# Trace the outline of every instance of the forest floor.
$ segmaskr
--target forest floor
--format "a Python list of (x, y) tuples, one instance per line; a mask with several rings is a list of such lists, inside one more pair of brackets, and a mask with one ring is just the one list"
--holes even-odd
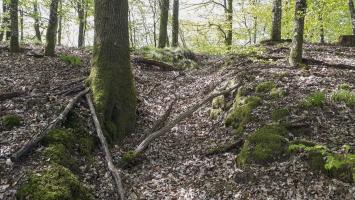
[[(263, 54), (256, 56), (213, 56), (199, 55), (201, 69), (188, 71), (169, 71), (149, 70), (133, 62), (139, 103), (137, 127), (136, 131), (111, 149), (112, 155), (115, 160), (127, 152), (134, 149), (146, 136), (146, 132), (165, 111), (174, 98), (178, 97), (169, 120), (173, 118), (212, 92), (214, 88), (228, 81), (245, 79), (244, 85), (251, 88), (264, 81), (274, 81), (277, 87), (285, 91), (287, 95), (278, 99), (263, 98), (262, 104), (253, 111), (251, 121), (247, 124), (244, 135), (247, 135), (264, 125), (272, 122), (271, 113), (278, 108), (291, 107), (290, 114), (292, 120), (307, 123), (311, 128), (306, 134), (295, 136), (324, 145), (334, 152), (338, 152), (344, 144), (349, 144), (351, 153), (355, 153), (355, 110), (345, 105), (332, 102), (330, 97), (340, 84), (347, 83), (353, 91), (355, 87), (355, 49), (346, 47), (306, 44), (304, 53), (307, 69), (291, 68), (287, 63), (288, 48), (284, 45), (263, 46)], [(143, 157), (134, 165), (122, 170), (123, 183), (128, 199), (355, 199), (355, 188), (353, 184), (348, 184), (311, 169), (301, 157), (296, 155), (289, 158), (266, 165), (251, 165), (247, 170), (236, 167), (236, 152), (225, 152), (220, 154), (206, 155), (211, 149), (233, 143), (238, 139), (231, 128), (225, 127), (223, 119), (227, 111), (215, 120), (210, 119), (209, 112), (212, 107), (210, 103), (203, 106), (189, 118), (178, 124), (169, 132), (155, 140), (144, 153)], [(0, 124), (0, 158), (4, 158), (14, 152), (41, 130), (60, 113), (69, 100), (83, 87), (81, 82), (89, 73), (89, 53), (74, 49), (58, 49), (62, 53), (70, 53), (81, 57), (83, 62), (81, 67), (68, 64), (57, 57), (53, 58), (33, 56), (39, 47), (28, 47), (24, 53), (12, 54), (2, 47), (0, 51), (0, 94), (18, 92), (14, 97), (0, 100), (0, 117), (10, 113), (15, 113), (23, 118), (20, 126), (8, 131)], [(0, 161), (0, 199), (14, 199), (16, 191), (28, 173), (44, 168), (51, 163), (41, 152), (45, 149), (41, 145), (20, 162), (8, 164)], [(114, 184), (107, 169), (103, 154), (98, 146), (93, 152), (93, 162), (82, 162), (77, 173), (82, 181), (90, 188), (96, 199), (114, 199)], [(297, 106), (299, 101), (316, 91), (322, 91), (328, 96), (324, 107), (304, 110)], [(87, 119), (91, 134), (95, 134), (86, 102), (83, 98), (73, 111)]]

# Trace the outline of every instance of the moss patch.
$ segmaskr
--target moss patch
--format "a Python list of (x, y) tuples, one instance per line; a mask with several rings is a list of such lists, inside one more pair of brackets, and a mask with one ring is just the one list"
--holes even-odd
[(237, 135), (242, 133), (244, 130), (246, 125), (251, 119), (252, 114), (252, 110), (261, 104), (261, 98), (253, 96), (247, 97), (241, 97), (239, 91), (238, 93), (232, 108), (226, 118), (225, 121), (226, 126), (231, 126), (235, 129), (234, 130)]
[(128, 152), (124, 154), (122, 159), (123, 161), (128, 163), (129, 162), (130, 162), (135, 159), (136, 159), (138, 155), (133, 151), (128, 151)]
[(240, 153), (238, 154), (236, 162), (238, 166), (242, 167), (248, 164), (266, 164), (271, 162), (283, 156), (287, 153), (287, 142), (284, 137), (287, 134), (287, 130), (283, 126), (279, 125), (268, 125), (259, 129), (247, 137), (247, 138)]
[(215, 109), (222, 108), (222, 110), (225, 106), (225, 99), (223, 95), (216, 97), (212, 100), (212, 107)]
[(348, 83), (342, 83), (344, 84), (340, 84), (338, 87), (339, 90), (351, 90), (350, 85), (346, 84)]
[(285, 96), (285, 92), (280, 88), (272, 88), (270, 92), (270, 97), (273, 99), (277, 99)]
[(210, 118), (214, 120), (216, 120), (221, 114), (222, 112), (223, 114), (223, 110), (220, 108), (216, 109), (211, 109), (209, 115), (210, 113)]
[(89, 200), (94, 199), (90, 194), (88, 189), (80, 183), (77, 177), (66, 168), (58, 165), (53, 165), (38, 173), (34, 173), (30, 175), (25, 183), (21, 185), (17, 193), (17, 199), (22, 200), (28, 199), (35, 200), (69, 200), (73, 199), (78, 200)]
[(66, 148), (71, 149), (75, 146), (74, 145), (75, 138), (71, 131), (64, 129), (54, 129), (50, 131), (42, 141), (42, 143), (43, 145), (48, 146), (51, 144), (57, 144), (59, 143), (65, 145)]
[(319, 107), (323, 106), (324, 105), (326, 100), (326, 96), (324, 92), (318, 91), (311, 94), (303, 100), (300, 102), (300, 106), (304, 108)]
[(44, 151), (43, 154), (50, 159), (51, 162), (59, 164), (70, 169), (74, 171), (77, 169), (78, 165), (75, 160), (75, 159), (72, 158), (71, 153), (63, 144), (57, 144), (52, 144), (47, 147)]
[(287, 117), (287, 115), (288, 117), (290, 113), (288, 109), (286, 108), (283, 108), (275, 110), (272, 112), (272, 120), (276, 122), (280, 121)]
[(10, 114), (3, 116), (1, 119), (1, 121), (3, 125), (6, 129), (11, 129), (13, 128), (21, 125), (21, 117), (17, 116), (19, 115), (11, 114)]
[(266, 82), (262, 82), (257, 85), (255, 91), (256, 89), (256, 92), (260, 93), (264, 93), (269, 92), (274, 88), (276, 87), (274, 82), (268, 81)]
[(350, 91), (350, 90), (345, 89), (341, 89), (337, 91), (335, 91), (332, 95), (332, 100), (335, 102), (340, 103), (344, 103), (348, 106), (355, 106), (355, 93)]

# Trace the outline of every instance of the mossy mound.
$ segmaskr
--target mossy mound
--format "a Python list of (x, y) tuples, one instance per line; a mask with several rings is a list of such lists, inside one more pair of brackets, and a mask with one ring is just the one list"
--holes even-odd
[(274, 82), (270, 81), (265, 81), (267, 82), (262, 82), (257, 85), (255, 89), (256, 92), (261, 93), (265, 93), (269, 92), (273, 89), (277, 87), (276, 86)]
[(252, 114), (252, 110), (261, 104), (261, 100), (262, 101), (260, 97), (253, 96), (247, 97), (242, 97), (240, 96), (240, 92), (238, 92), (234, 103), (232, 108), (229, 113), (225, 119), (225, 125), (233, 127), (234, 130), (237, 135), (241, 134), (244, 130), (247, 123), (251, 120)]
[(82, 61), (80, 57), (74, 55), (66, 54), (61, 54), (59, 58), (63, 61), (74, 66), (80, 66), (82, 65)]
[(212, 100), (212, 108), (216, 109), (221, 108), (223, 109), (225, 106), (225, 99), (223, 95), (216, 97)]
[(48, 146), (51, 144), (63, 144), (66, 148), (71, 149), (74, 147), (75, 138), (72, 132), (66, 129), (54, 129), (50, 131), (49, 132), (46, 136), (42, 141), (42, 144), (46, 146)]
[(210, 114), (209, 117), (214, 120), (216, 120), (223, 112), (224, 111), (220, 108), (216, 108), (218, 109), (211, 109), (209, 113)]
[(3, 125), (6, 129), (11, 129), (13, 128), (21, 125), (21, 117), (17, 116), (19, 115), (11, 114), (7, 114), (9, 115), (6, 115), (2, 117), (1, 116), (1, 121)]
[(55, 144), (51, 144), (44, 150), (43, 154), (50, 159), (51, 162), (59, 164), (70, 169), (74, 171), (77, 169), (78, 165), (74, 158), (71, 156), (71, 152), (67, 149), (65, 145), (57, 143)]
[(287, 133), (287, 130), (283, 126), (279, 125), (266, 125), (248, 136), (245, 142), (241, 151), (238, 155), (236, 161), (238, 166), (242, 167), (248, 164), (267, 164), (280, 158), (287, 154), (287, 148), (288, 144), (284, 137)]
[(311, 94), (300, 102), (300, 106), (303, 108), (321, 107), (325, 104), (326, 100), (326, 96), (324, 92), (318, 91)]
[(59, 165), (53, 165), (38, 173), (34, 173), (29, 176), (26, 182), (21, 185), (17, 193), (17, 199), (22, 200), (28, 199), (35, 200), (89, 200), (94, 199), (87, 188), (81, 184), (77, 177), (69, 170)]
[(355, 93), (350, 91), (351, 90), (345, 89), (341, 89), (337, 91), (335, 91), (332, 95), (332, 100), (337, 103), (344, 103), (348, 106), (355, 106)]
[(334, 153), (330, 152), (325, 146), (312, 144), (313, 143), (300, 143), (296, 144), (291, 144), (288, 148), (289, 152), (293, 153), (297, 153), (301, 152), (305, 153), (307, 161), (312, 169), (316, 170), (321, 171), (329, 176), (340, 180), (346, 182), (351, 183), (355, 183), (355, 154), (350, 154), (346, 153), (342, 154)]
[(275, 110), (272, 112), (272, 120), (276, 122), (278, 122), (284, 119), (288, 116), (290, 115), (290, 113), (288, 109), (286, 108), (283, 108)]
[(273, 99), (277, 99), (281, 98), (285, 96), (285, 91), (284, 91), (280, 88), (272, 88), (270, 92), (270, 97)]

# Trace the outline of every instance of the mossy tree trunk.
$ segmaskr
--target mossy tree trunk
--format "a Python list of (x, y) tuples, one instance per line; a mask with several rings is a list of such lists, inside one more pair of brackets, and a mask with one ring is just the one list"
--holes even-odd
[(84, 0), (81, 0), (77, 2), (77, 10), (79, 22), (79, 26), (78, 43), (78, 47), (80, 48), (84, 46), (85, 40), (85, 11)]
[(48, 27), (47, 29), (46, 40), (45, 55), (48, 56), (54, 56), (55, 54), (56, 39), (57, 35), (58, 19), (58, 8), (59, 0), (52, 0), (50, 6), (50, 13)]
[(158, 46), (159, 48), (163, 48), (166, 47), (168, 39), (167, 30), (168, 21), (169, 11), (169, 0), (161, 0), (160, 5), (160, 26), (159, 39)]
[(289, 58), (289, 61), (290, 65), (294, 67), (299, 65), (302, 61), (303, 46), (304, 36), (304, 24), (307, 6), (307, 1), (305, 0), (296, 0), (295, 15), (295, 22), (294, 33), (292, 42), (291, 46), (291, 50)]
[(282, 0), (273, 0), (273, 8), (272, 12), (273, 12), (272, 19), (272, 23), (271, 40), (274, 41), (281, 41), (281, 37), (282, 17)]
[(233, 41), (232, 42), (233, 38), (233, 0), (228, 0), (225, 9), (227, 23), (226, 25), (227, 31), (225, 41), (226, 46), (230, 49)]
[(10, 47), (10, 51), (13, 52), (18, 52), (20, 51), (19, 42), (19, 36), (18, 17), (18, 0), (11, 0), (10, 5), (10, 9), (11, 27), (11, 32)]
[(62, 13), (63, 7), (63, 3), (62, 1), (64, 0), (59, 0), (59, 13), (58, 26), (57, 43), (60, 47), (62, 44), (62, 30), (63, 18)]
[(173, 6), (173, 10), (172, 27), (172, 47), (176, 47), (180, 44), (178, 44), (179, 32), (179, 0), (174, 0)]
[(355, 11), (354, 2), (353, 0), (349, 0), (349, 8), (351, 16), (352, 27), (353, 35), (355, 35)]
[(33, 3), (33, 12), (34, 26), (35, 34), (38, 41), (41, 42), (42, 40), (42, 38), (40, 28), (40, 13), (38, 7), (38, 1), (36, 0)]
[(100, 119), (103, 123), (108, 141), (116, 141), (131, 132), (134, 128), (135, 124), (136, 100), (136, 96), (133, 76), (130, 63), (129, 46), (128, 19), (128, 0), (101, 0), (95, 2), (95, 40), (92, 69), (90, 75), (91, 87), (93, 94), (93, 99)]

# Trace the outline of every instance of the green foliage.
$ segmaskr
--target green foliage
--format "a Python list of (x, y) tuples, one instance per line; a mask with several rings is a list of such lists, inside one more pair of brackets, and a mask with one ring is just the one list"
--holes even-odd
[(222, 95), (220, 96), (219, 96), (213, 99), (212, 102), (212, 108), (216, 109), (220, 108), (224, 108), (225, 104), (225, 99), (223, 95)]
[(257, 91), (255, 92), (262, 93), (269, 92), (276, 87), (274, 82), (268, 81), (266, 82), (262, 82), (257, 85), (255, 90)]
[(221, 108), (215, 108), (217, 109), (213, 108), (212, 108), (209, 113), (210, 114), (210, 118), (214, 120), (215, 120), (219, 117), (218, 116), (222, 115), (220, 114), (224, 112), (223, 111)]
[(272, 88), (270, 92), (270, 97), (273, 99), (277, 99), (282, 97), (286, 94), (285, 93), (282, 89), (278, 88)]
[(76, 176), (66, 168), (59, 165), (53, 165), (43, 170), (38, 173), (34, 173), (30, 175), (25, 183), (21, 185), (17, 193), (17, 199), (22, 200), (28, 199), (35, 200), (69, 200), (73, 199), (78, 200), (90, 200), (95, 198), (90, 194), (88, 189), (84, 186), (80, 182)]
[(17, 115), (13, 114), (9, 114), (4, 116), (1, 118), (1, 121), (3, 125), (6, 129), (11, 129), (13, 128), (21, 125), (21, 117)]
[(71, 149), (74, 147), (75, 138), (72, 132), (67, 130), (61, 129), (54, 129), (50, 131), (49, 132), (42, 141), (42, 144), (46, 146), (48, 146), (51, 144), (61, 144), (65, 145), (66, 148)]
[(305, 108), (318, 107), (320, 107), (324, 105), (326, 100), (326, 97), (324, 92), (318, 91), (313, 93), (300, 102), (300, 105)]
[(268, 125), (259, 129), (253, 133), (248, 136), (245, 142), (241, 151), (238, 155), (236, 161), (238, 166), (242, 167), (248, 164), (267, 164), (287, 154), (287, 142), (284, 137), (288, 133), (284, 126), (278, 125)]
[(128, 152), (124, 154), (122, 160), (123, 158), (123, 161), (127, 162), (127, 163), (132, 161), (133, 160), (137, 158), (137, 154), (133, 151), (128, 151)]
[(225, 119), (225, 122), (226, 126), (231, 126), (235, 129), (234, 130), (237, 135), (241, 134), (244, 130), (247, 123), (251, 120), (252, 110), (261, 104), (261, 100), (262, 101), (260, 97), (253, 96), (247, 97), (242, 97), (240, 96), (240, 92), (237, 93), (239, 93), (236, 97), (235, 101), (232, 108), (229, 112), (229, 113)]
[(351, 89), (349, 84), (345, 83), (341, 84), (338, 86), (339, 91), (340, 90), (349, 90), (350, 92)]
[(81, 61), (80, 57), (73, 55), (65, 54), (61, 54), (60, 57), (61, 60), (70, 64), (74, 66), (81, 66), (82, 64), (82, 59)]
[(272, 112), (272, 117), (273, 121), (279, 121), (283, 119), (288, 116), (289, 116), (290, 113), (288, 109), (286, 108), (283, 108), (275, 110)]
[(332, 94), (332, 100), (335, 102), (340, 103), (340, 102), (344, 103), (348, 106), (354, 106), (355, 104), (355, 93), (345, 89), (341, 89), (336, 91)]
[(75, 159), (72, 158), (71, 153), (68, 148), (64, 145), (59, 143), (54, 143), (56, 144), (51, 144), (47, 147), (45, 149), (43, 153), (46, 157), (50, 159), (50, 161), (54, 163), (59, 164), (72, 170), (75, 170), (78, 166), (78, 165), (75, 160)]

